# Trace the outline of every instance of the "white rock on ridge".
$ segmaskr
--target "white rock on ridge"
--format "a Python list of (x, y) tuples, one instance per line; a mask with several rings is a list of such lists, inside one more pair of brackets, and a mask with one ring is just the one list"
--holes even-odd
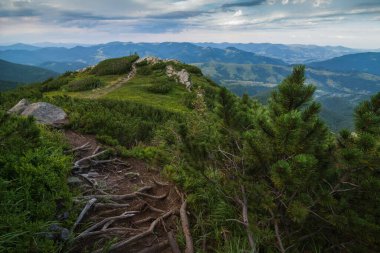
[(39, 102), (30, 104), (26, 99), (21, 100), (21, 101), (8, 111), (8, 113), (19, 114), (26, 116), (31, 116), (35, 118), (37, 122), (55, 127), (59, 127), (64, 125), (68, 123), (67, 114), (60, 108), (56, 106), (49, 103), (43, 102)]
[(184, 69), (183, 69), (180, 71), (176, 71), (172, 65), (168, 65), (166, 68), (166, 74), (170, 77), (175, 77), (177, 81), (183, 85), (189, 90), (191, 89), (192, 85), (190, 78), (190, 74)]

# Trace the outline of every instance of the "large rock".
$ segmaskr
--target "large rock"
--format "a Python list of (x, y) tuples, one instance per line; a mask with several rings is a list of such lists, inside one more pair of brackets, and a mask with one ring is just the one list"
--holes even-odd
[(63, 125), (68, 123), (67, 114), (60, 108), (56, 106), (49, 103), (43, 102), (39, 102), (30, 104), (26, 99), (21, 100), (21, 101), (8, 111), (8, 113), (20, 114), (26, 116), (31, 116), (35, 118), (37, 122), (55, 127), (59, 127)]
[(184, 69), (183, 69), (180, 71), (176, 71), (172, 65), (168, 65), (166, 68), (166, 73), (169, 77), (173, 77), (176, 78), (177, 81), (183, 85), (189, 90), (191, 89), (192, 85), (190, 78), (190, 74)]

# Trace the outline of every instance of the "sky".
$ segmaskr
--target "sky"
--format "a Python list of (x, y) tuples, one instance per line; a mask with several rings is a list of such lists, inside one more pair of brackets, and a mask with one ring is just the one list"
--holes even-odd
[(219, 42), (264, 43), (334, 45), (339, 45), (356, 48), (371, 49), (380, 48), (380, 0), (0, 0), (0, 44), (46, 42), (95, 44), (113, 41), (152, 42), (174, 41), (183, 42)]

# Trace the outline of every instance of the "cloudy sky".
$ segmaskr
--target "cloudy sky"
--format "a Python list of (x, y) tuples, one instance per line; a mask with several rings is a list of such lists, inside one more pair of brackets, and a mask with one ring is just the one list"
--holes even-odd
[(113, 41), (156, 42), (169, 41), (216, 42), (264, 42), (292, 44), (342, 45), (359, 48), (380, 48), (380, 0), (0, 0), (0, 44), (7, 44), (16, 42), (31, 43), (41, 42), (70, 43), (85, 43), (92, 44)]

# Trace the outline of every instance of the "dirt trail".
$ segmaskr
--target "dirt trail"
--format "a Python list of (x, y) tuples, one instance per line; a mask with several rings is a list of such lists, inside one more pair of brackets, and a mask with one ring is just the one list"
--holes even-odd
[[(172, 231), (175, 235), (178, 228), (178, 211), (181, 205), (181, 199), (174, 186), (166, 181), (160, 174), (158, 170), (139, 160), (133, 159), (122, 159), (117, 157), (107, 158), (106, 162), (98, 156), (90, 160), (83, 160), (70, 180), (79, 188), (83, 195), (79, 204), (81, 209), (91, 200), (95, 202), (74, 230), (76, 238), (69, 252), (100, 252), (106, 245), (110, 246), (111, 252), (128, 252), (132, 253), (139, 252), (172, 252), (168, 242), (168, 232)], [(92, 136), (84, 136), (68, 130), (64, 134), (73, 148), (83, 147), (81, 149), (74, 151), (76, 161), (105, 150)], [(154, 228), (149, 230), (150, 226)], [(151, 251), (142, 251), (147, 249)], [(82, 180), (81, 184), (78, 179)]]

